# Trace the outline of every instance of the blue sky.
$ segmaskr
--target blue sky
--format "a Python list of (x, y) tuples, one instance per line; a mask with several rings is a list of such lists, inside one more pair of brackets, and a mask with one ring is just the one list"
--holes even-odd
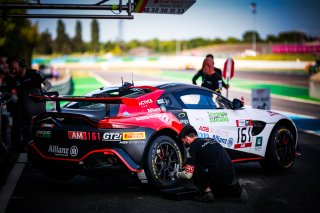
[[(217, 38), (225, 39), (231, 37), (242, 38), (243, 32), (254, 29), (254, 16), (251, 12), (250, 3), (254, 1), (257, 5), (256, 22), (256, 29), (262, 38), (266, 38), (267, 35), (272, 34), (276, 35), (280, 32), (293, 30), (306, 32), (309, 35), (320, 37), (320, 23), (319, 19), (320, 9), (320, 0), (221, 0), (198, 0), (185, 14), (179, 15), (147, 14), (143, 14), (133, 13), (135, 19), (131, 20), (123, 20), (122, 39), (128, 41), (132, 39), (145, 40), (156, 38), (161, 40), (178, 39), (189, 39), (199, 37), (212, 39)], [(118, 35), (118, 26), (119, 20), (98, 20), (100, 31), (100, 41), (105, 42), (110, 40), (115, 41)], [(32, 23), (38, 21), (39, 31), (45, 31), (47, 28), (55, 39), (56, 34), (56, 27), (57, 19), (32, 19)], [(82, 36), (85, 41), (89, 41), (91, 32), (90, 25), (91, 20), (86, 20), (81, 20), (83, 32)], [(63, 19), (67, 32), (70, 37), (74, 36), (76, 19)], [(88, 2), (95, 3), (99, 1), (74, 0), (69, 2), (75, 4)], [(54, 1), (47, 1), (43, 0), (44, 3), (52, 2), (61, 3), (68, 3), (68, 0)], [(111, 0), (108, 4), (119, 1)], [(37, 13), (44, 13), (43, 10)], [(69, 12), (61, 11), (65, 13)]]

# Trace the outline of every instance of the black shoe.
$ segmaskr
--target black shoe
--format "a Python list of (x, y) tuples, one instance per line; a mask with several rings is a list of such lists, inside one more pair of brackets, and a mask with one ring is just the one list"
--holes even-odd
[(200, 202), (211, 202), (215, 200), (215, 199), (214, 195), (212, 191), (208, 192), (202, 192), (197, 196), (194, 197), (194, 200)]

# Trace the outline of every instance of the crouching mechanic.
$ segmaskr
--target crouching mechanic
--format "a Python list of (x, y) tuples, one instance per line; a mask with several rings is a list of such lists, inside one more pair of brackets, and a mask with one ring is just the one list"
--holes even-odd
[(214, 193), (219, 192), (227, 188), (235, 180), (235, 172), (233, 164), (229, 156), (223, 147), (217, 142), (211, 139), (197, 138), (197, 132), (192, 125), (186, 125), (181, 131), (178, 137), (188, 149), (188, 154), (186, 164), (183, 171), (174, 171), (170, 173), (171, 177), (186, 179), (190, 179), (193, 178), (194, 184), (200, 189), (200, 194), (193, 199), (204, 202), (209, 202), (215, 199)]

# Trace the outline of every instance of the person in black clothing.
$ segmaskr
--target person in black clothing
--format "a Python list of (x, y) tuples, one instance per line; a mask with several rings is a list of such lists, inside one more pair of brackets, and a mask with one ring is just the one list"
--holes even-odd
[(212, 90), (218, 93), (221, 93), (222, 87), (226, 88), (227, 90), (229, 87), (229, 85), (224, 83), (223, 79), (222, 78), (222, 74), (221, 70), (215, 67), (214, 66), (214, 62), (212, 58), (209, 57), (205, 59), (203, 63), (202, 69), (204, 73), (204, 77), (203, 82), (201, 86)]
[(51, 83), (44, 77), (42, 73), (32, 69), (27, 69), (24, 61), (16, 57), (12, 57), (14, 58), (9, 59), (9, 64), (10, 72), (15, 75), (14, 80), (14, 84), (13, 86), (17, 93), (18, 101), (18, 114), (17, 119), (19, 123), (19, 127), (16, 129), (21, 129), (23, 138), (22, 147), (31, 140), (31, 136), (29, 128), (31, 121), (32, 117), (42, 112), (46, 112), (45, 102), (35, 102), (29, 98), (29, 94), (41, 95), (43, 94), (43, 90), (48, 91), (51, 87)]
[(203, 139), (197, 137), (197, 132), (192, 125), (186, 125), (181, 131), (178, 137), (188, 149), (187, 161), (183, 171), (174, 171), (170, 173), (170, 176), (174, 178), (190, 179), (193, 178), (195, 184), (200, 190), (200, 195), (194, 198), (198, 201), (209, 202), (215, 199), (214, 193), (225, 189), (234, 181), (235, 177), (235, 172), (233, 164), (229, 156), (223, 147), (217, 142), (211, 139)]
[[(217, 73), (217, 79), (210, 79), (214, 82), (218, 82), (216, 84), (218, 85), (219, 89), (218, 91), (216, 87), (214, 90), (215, 91), (217, 90), (219, 93), (222, 89), (223, 86), (226, 89), (230, 88), (229, 87), (229, 85), (224, 82), (222, 78), (222, 72), (220, 68), (214, 67), (214, 58), (212, 54), (208, 54), (204, 60), (202, 67), (193, 77), (192, 79), (192, 83), (197, 86), (197, 82), (196, 82), (199, 77), (201, 77), (202, 80), (202, 84), (200, 84), (205, 86), (203, 87), (210, 87), (209, 85), (203, 84), (204, 83), (206, 79), (205, 78), (206, 74), (204, 70), (205, 69), (204, 64), (205, 61), (210, 62), (212, 62), (212, 66), (215, 73)], [(211, 89), (213, 88), (208, 88)]]

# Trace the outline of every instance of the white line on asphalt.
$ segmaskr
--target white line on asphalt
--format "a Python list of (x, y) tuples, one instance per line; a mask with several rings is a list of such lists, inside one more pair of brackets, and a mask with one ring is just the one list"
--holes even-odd
[(5, 185), (3, 185), (0, 191), (0, 213), (5, 213), (6, 208), (10, 200), (12, 194), (18, 181), (21, 174), (24, 168), (27, 161), (27, 154), (25, 153), (21, 153), (18, 158), (16, 162), (7, 179), (7, 181)]
[(102, 86), (110, 86), (111, 84), (107, 81), (102, 78), (102, 77), (95, 73), (91, 72), (90, 75), (91, 75), (98, 81), (102, 84), (104, 85)]

